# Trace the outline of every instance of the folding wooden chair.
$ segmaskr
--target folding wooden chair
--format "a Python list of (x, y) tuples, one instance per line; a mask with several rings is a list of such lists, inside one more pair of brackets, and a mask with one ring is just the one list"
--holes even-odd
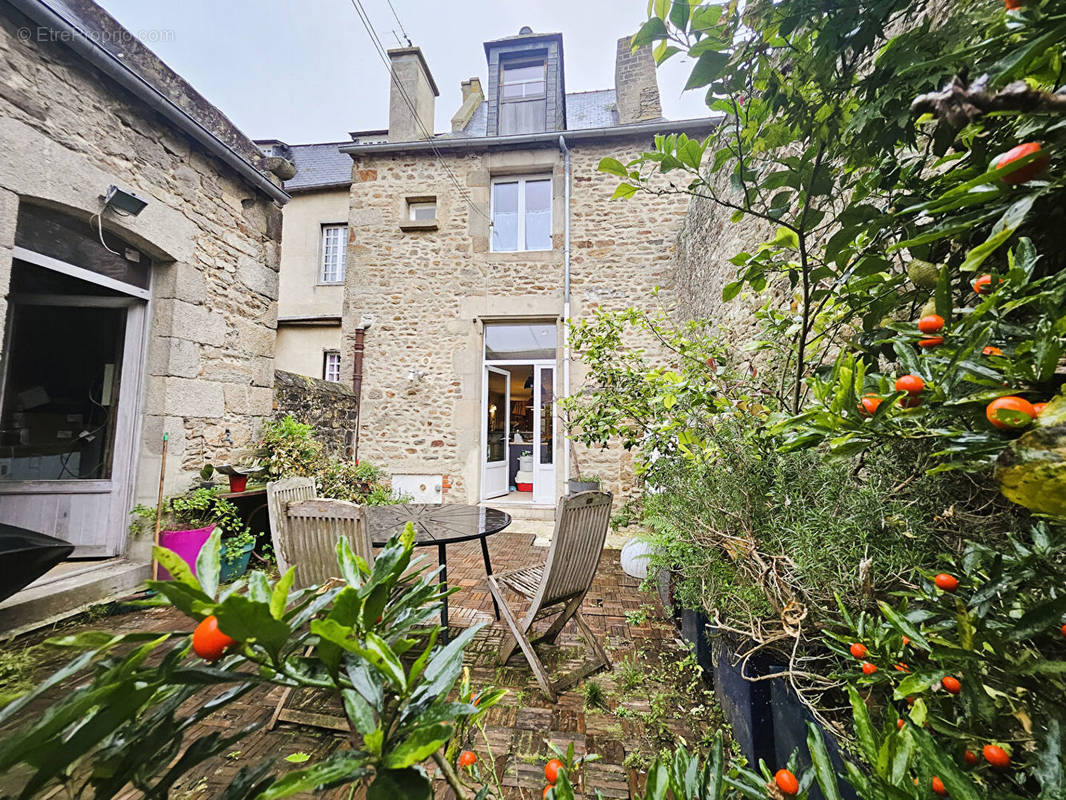
[[(488, 582), (490, 591), (499, 606), (511, 634), (505, 636), (498, 655), (498, 663), (506, 663), (516, 646), (520, 648), (545, 694), (554, 701), (558, 693), (604, 667), (610, 667), (609, 659), (579, 610), (594, 577), (602, 554), (611, 512), (612, 494), (599, 492), (584, 492), (560, 499), (555, 529), (545, 564), (490, 576)], [(579, 633), (595, 653), (596, 660), (583, 665), (553, 684), (545, 668), (532, 647), (535, 641), (554, 642), (563, 628), (572, 618), (576, 624)], [(519, 623), (504, 596), (502, 585), (531, 601), (529, 607)], [(535, 621), (557, 612), (558, 616), (543, 635), (530, 639), (528, 634)]]
[[(342, 500), (317, 498), (315, 484), (311, 478), (289, 478), (267, 484), (267, 502), (272, 542), (279, 569), (283, 573), (291, 566), (295, 566), (293, 590), (322, 584), (339, 574), (336, 549), (339, 537), (346, 537), (353, 551), (373, 565), (374, 555), (363, 506)], [(344, 718), (287, 708), (292, 692), (291, 688), (285, 690), (268, 725), (270, 731), (281, 720), (348, 732), (348, 726)]]

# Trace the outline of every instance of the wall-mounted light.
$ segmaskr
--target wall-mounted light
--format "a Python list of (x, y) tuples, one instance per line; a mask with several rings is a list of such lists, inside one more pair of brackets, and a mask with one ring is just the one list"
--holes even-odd
[(424, 378), (426, 373), (423, 371), (410, 368), (407, 377), (408, 382), (420, 381)]
[(110, 185), (104, 198), (104, 206), (103, 211), (112, 210), (124, 215), (137, 216), (146, 206), (148, 201), (132, 193)]

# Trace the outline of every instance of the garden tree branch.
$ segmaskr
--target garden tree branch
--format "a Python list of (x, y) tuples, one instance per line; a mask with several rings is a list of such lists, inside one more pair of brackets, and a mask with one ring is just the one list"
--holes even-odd
[(450, 764), (438, 750), (434, 752), (432, 757), (434, 761), (438, 766), (455, 795), (456, 800), (467, 800), (467, 796), (462, 785)]
[(983, 75), (971, 84), (964, 74), (955, 76), (943, 89), (918, 96), (910, 105), (913, 114), (930, 114), (946, 121), (955, 129), (961, 129), (986, 113), (1001, 111), (1017, 111), (1025, 113), (1066, 113), (1066, 89), (1053, 93), (1032, 88), (1023, 80), (1012, 82), (997, 93), (992, 93), (989, 89), (990, 76)]

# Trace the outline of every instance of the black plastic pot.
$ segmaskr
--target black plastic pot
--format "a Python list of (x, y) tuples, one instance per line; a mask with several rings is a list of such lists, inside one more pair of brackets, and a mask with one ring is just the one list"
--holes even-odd
[(681, 612), (681, 631), (682, 637), (693, 645), (697, 662), (709, 679), (713, 675), (714, 663), (710, 638), (708, 634), (708, 619), (704, 614), (684, 608)]
[[(839, 775), (844, 769), (839, 745), (833, 735), (825, 730), (813, 717), (785, 680), (773, 680), (765, 682), (771, 685), (770, 695), (772, 710), (772, 722), (775, 757), (775, 764), (784, 765), (793, 751), (798, 751), (798, 758), (801, 768), (806, 768), (811, 762), (807, 741), (808, 730), (807, 723), (812, 720), (822, 733), (835, 772)], [(842, 797), (848, 800), (858, 800), (856, 793), (845, 781), (838, 779), (838, 787)], [(809, 800), (824, 800), (824, 796), (815, 784), (809, 791)]]
[(715, 694), (732, 729), (732, 734), (743, 755), (754, 765), (762, 758), (769, 765), (775, 764), (773, 724), (769, 685), (778, 681), (750, 681), (746, 677), (758, 677), (773, 671), (766, 656), (756, 653), (745, 662), (734, 665), (737, 655), (747, 650), (750, 645), (727, 633), (708, 631), (709, 636)]

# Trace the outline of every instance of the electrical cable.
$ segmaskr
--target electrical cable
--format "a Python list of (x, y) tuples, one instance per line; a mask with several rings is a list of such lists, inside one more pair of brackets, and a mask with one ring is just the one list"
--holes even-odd
[(392, 3), (392, 0), (386, 0), (393, 15), (407, 44), (408, 48), (412, 46), (412, 42), (403, 25)]
[(386, 51), (367, 13), (360, 0), (350, 0), (365, 29), (378, 56), (388, 71), (391, 79), (404, 103), (410, 112), (419, 130), (432, 149), (439, 163), (461, 198), (470, 208), (488, 221), (491, 228), (492, 218), (478, 207), (461, 184), (439, 150), (433, 142), (434, 136), (432, 132), (428, 131), (418, 115), (413, 102), (394, 73)]

